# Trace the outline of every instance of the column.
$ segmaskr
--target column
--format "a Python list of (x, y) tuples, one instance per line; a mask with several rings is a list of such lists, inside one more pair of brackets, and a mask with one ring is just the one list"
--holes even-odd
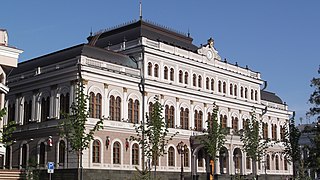
[(190, 119), (189, 122), (190, 122), (189, 125), (190, 127), (187, 128), (190, 128), (191, 126), (191, 129), (192, 129), (196, 128), (194, 126), (194, 103), (191, 99), (190, 102), (189, 118)]
[(102, 99), (102, 116), (106, 117), (105, 118), (109, 117), (109, 103), (108, 92), (109, 94), (108, 88), (108, 84), (106, 83), (104, 83), (104, 95)]
[(128, 113), (123, 113), (128, 111), (124, 111), (125, 109), (128, 110), (127, 94), (127, 88), (123, 88), (123, 98), (122, 103), (123, 101), (122, 106), (121, 113), (124, 120), (125, 121), (129, 120), (128, 119)]
[(176, 98), (176, 111), (175, 109), (176, 117), (175, 115), (176, 119), (175, 117), (175, 123), (176, 127), (180, 127), (180, 107), (179, 109), (180, 105), (179, 98)]
[(20, 122), (19, 113), (20, 104), (19, 99), (21, 97), (15, 97), (15, 116), (16, 120), (15, 120), (17, 124), (18, 124), (22, 123)]
[(208, 110), (207, 105), (208, 104), (204, 103), (204, 107), (203, 118), (202, 123), (203, 121), (202, 125), (202, 129), (207, 129), (208, 125), (207, 121), (208, 117)]

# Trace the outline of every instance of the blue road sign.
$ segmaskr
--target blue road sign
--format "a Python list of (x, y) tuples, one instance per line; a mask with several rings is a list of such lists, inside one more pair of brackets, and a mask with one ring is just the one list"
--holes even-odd
[(47, 163), (48, 173), (54, 173), (54, 162), (49, 162)]

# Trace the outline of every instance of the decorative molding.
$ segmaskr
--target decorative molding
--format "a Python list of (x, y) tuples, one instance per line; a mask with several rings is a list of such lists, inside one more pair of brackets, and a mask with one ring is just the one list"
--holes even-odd
[(110, 86), (106, 83), (104, 83), (104, 88), (107, 89), (108, 89), (108, 86)]
[(123, 87), (123, 92), (126, 93), (127, 93), (127, 88)]

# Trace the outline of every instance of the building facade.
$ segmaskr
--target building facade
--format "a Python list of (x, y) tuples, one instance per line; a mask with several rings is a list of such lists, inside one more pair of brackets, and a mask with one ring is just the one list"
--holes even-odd
[[(6, 30), (4, 29), (0, 29), (0, 109), (3, 109), (5, 106), (5, 96), (9, 91), (9, 89), (6, 83), (7, 76), (13, 68), (17, 67), (18, 61), (19, 56), (23, 51), (14, 47), (9, 46), (8, 39), (8, 34)], [(0, 142), (0, 167), (3, 167), (3, 160), (5, 155), (5, 151), (4, 144)], [(3, 127), (3, 119), (0, 120), (0, 124), (1, 130)], [(0, 133), (0, 138), (2, 138), (2, 133)]]
[[(60, 138), (57, 126), (63, 117), (60, 112), (70, 112), (69, 106), (75, 99), (76, 83), (80, 72), (85, 82), (85, 93), (89, 96), (88, 104), (90, 115), (88, 128), (93, 126), (98, 119), (103, 118), (103, 129), (95, 133), (95, 140), (90, 143), (90, 147), (84, 151), (82, 165), (88, 174), (95, 172), (105, 173), (111, 179), (117, 179), (135, 170), (136, 166), (141, 168), (141, 150), (137, 142), (129, 141), (129, 137), (136, 134), (134, 125), (142, 122), (145, 114), (151, 111), (155, 96), (159, 96), (159, 101), (164, 106), (163, 116), (169, 128), (169, 134), (179, 133), (168, 145), (166, 154), (150, 164), (157, 163), (163, 179), (178, 178), (181, 169), (180, 164), (184, 166), (185, 177), (197, 177), (205, 179), (209, 171), (208, 159), (201, 144), (195, 143), (192, 139), (203, 134), (206, 128), (206, 122), (215, 102), (219, 107), (219, 115), (222, 125), (231, 129), (221, 153), (220, 160), (216, 162), (216, 175), (222, 177), (251, 174), (252, 169), (250, 161), (243, 150), (238, 131), (242, 129), (245, 120), (250, 118), (250, 114), (254, 109), (263, 124), (261, 131), (265, 137), (277, 141), (283, 138), (284, 126), (287, 122), (291, 113), (285, 103), (275, 94), (264, 90), (265, 81), (261, 79), (260, 74), (248, 68), (229, 63), (221, 58), (214, 46), (214, 41), (210, 38), (207, 44), (199, 47), (193, 44), (190, 35), (181, 34), (148, 21), (138, 20), (88, 36), (88, 42), (27, 61), (20, 63), (8, 80), (11, 90), (7, 99), (8, 114), (7, 119), (16, 121), (19, 125), (13, 136), (16, 143), (6, 149), (10, 155), (6, 160), (6, 167), (11, 168), (26, 168), (34, 160), (42, 169), (48, 161), (55, 162), (58, 169), (77, 168), (76, 155), (68, 150), (67, 140)], [(281, 178), (292, 174), (292, 168), (281, 153), (282, 143), (278, 143), (269, 149), (264, 161), (258, 164), (259, 169), (258, 174)], [(182, 140), (187, 146), (185, 156), (181, 159), (176, 146)], [(48, 140), (53, 141), (52, 146)]]

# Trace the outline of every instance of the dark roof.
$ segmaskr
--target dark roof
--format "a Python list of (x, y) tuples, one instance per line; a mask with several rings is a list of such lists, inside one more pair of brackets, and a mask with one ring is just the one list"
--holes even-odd
[(276, 103), (281, 104), (283, 104), (283, 102), (280, 97), (279, 97), (274, 93), (262, 90), (260, 91), (261, 95), (261, 99), (267, 101)]
[[(99, 37), (94, 45), (102, 48), (106, 48), (107, 46), (122, 43), (124, 40), (129, 41), (137, 39), (141, 37), (146, 37), (153, 40), (162, 42), (182, 48), (188, 50), (195, 52), (199, 48), (192, 43), (193, 39), (189, 36), (187, 36), (181, 33), (176, 32), (170, 29), (156, 24), (149, 21), (140, 20), (138, 21), (134, 21), (130, 23), (124, 25), (101, 33), (96, 33), (98, 34), (94, 35)], [(94, 38), (94, 36), (90, 36), (87, 38), (89, 42)]]
[(13, 69), (11, 75), (15, 75), (24, 72), (36, 69), (38, 67), (42, 67), (53, 64), (61, 62), (65, 60), (71, 59), (79, 56), (82, 55), (93, 58), (108, 62), (125, 66), (133, 68), (137, 68), (137, 65), (132, 58), (129, 57), (129, 56), (114, 52), (104, 49), (96, 47), (91, 46), (86, 44), (81, 44), (75, 46), (58, 51), (42, 56), (26, 61), (19, 63), (17, 68)]

